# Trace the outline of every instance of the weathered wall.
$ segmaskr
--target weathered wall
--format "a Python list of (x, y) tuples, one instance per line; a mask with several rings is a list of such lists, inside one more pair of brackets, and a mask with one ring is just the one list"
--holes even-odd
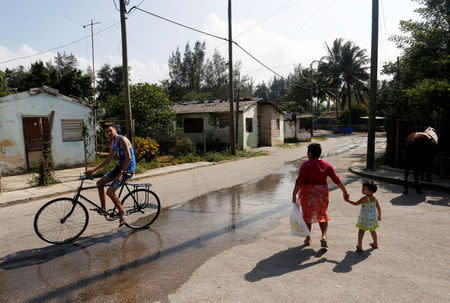
[[(63, 99), (46, 93), (42, 93), (31, 96), (28, 92), (24, 92), (0, 98), (0, 165), (5, 173), (11, 173), (26, 170), (27, 165), (25, 152), (24, 133), (22, 121), (23, 117), (33, 117), (43, 116), (48, 117), (52, 111), (55, 111), (52, 132), (52, 149), (53, 159), (56, 166), (71, 166), (84, 163), (84, 150), (82, 141), (70, 142), (62, 142), (62, 136), (61, 119), (83, 119), (88, 124), (91, 135), (93, 137), (92, 112), (90, 108), (79, 103)], [(92, 139), (88, 149), (91, 156), (91, 161), (95, 157), (94, 150), (94, 143)]]
[[(258, 112), (260, 119), (260, 146), (276, 146), (280, 145), (284, 143), (284, 115), (280, 114), (272, 105), (264, 104), (260, 104), (259, 107)], [(279, 119), (279, 128), (277, 123), (277, 119)]]
[(285, 120), (284, 123), (284, 139), (291, 139), (296, 137), (295, 126), (295, 121), (293, 120)]

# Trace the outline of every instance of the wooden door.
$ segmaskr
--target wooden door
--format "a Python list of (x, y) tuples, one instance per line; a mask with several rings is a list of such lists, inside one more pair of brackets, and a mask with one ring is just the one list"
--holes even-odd
[(42, 144), (44, 140), (49, 140), (49, 125), (47, 117), (25, 117), (21, 119), (23, 120), (24, 138), (26, 155), (27, 163), (27, 168), (30, 169), (33, 167), (33, 163), (39, 160), (42, 154)]

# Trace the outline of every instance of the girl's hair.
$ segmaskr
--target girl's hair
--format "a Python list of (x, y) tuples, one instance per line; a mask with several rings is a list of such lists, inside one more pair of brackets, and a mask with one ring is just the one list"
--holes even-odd
[(362, 185), (366, 187), (373, 193), (375, 193), (377, 190), (377, 184), (372, 180), (364, 180)]
[(321, 147), (319, 143), (311, 143), (313, 144), (309, 144), (307, 150), (308, 154), (310, 151), (312, 159), (318, 159), (320, 156), (322, 152), (322, 151)]

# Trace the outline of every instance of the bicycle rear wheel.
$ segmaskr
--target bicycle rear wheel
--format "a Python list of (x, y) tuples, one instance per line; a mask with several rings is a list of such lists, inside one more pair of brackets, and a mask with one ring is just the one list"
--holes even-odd
[(70, 198), (58, 198), (47, 203), (39, 209), (34, 220), (34, 229), (39, 238), (51, 244), (62, 244), (70, 242), (76, 239), (83, 233), (87, 226), (88, 222), (88, 213), (85, 206), (81, 203)]
[(144, 228), (148, 226), (154, 222), (158, 216), (160, 212), (160, 201), (157, 195), (153, 192), (149, 190), (145, 189), (137, 189), (132, 191), (125, 196), (122, 201), (122, 205), (124, 209), (128, 215), (126, 225), (127, 226), (133, 229), (139, 229)]

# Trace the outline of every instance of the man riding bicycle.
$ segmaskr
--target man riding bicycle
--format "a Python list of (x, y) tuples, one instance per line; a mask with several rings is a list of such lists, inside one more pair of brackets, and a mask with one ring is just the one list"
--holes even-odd
[[(115, 191), (127, 181), (133, 177), (135, 170), (135, 158), (132, 146), (129, 140), (124, 136), (118, 135), (115, 126), (111, 123), (104, 123), (103, 128), (107, 137), (111, 140), (109, 146), (109, 153), (105, 161), (96, 167), (87, 171), (86, 174), (89, 175), (109, 164), (113, 159), (115, 153), (119, 159), (119, 164), (102, 177), (101, 179), (97, 181), (99, 197), (101, 202), (102, 209), (106, 214), (106, 198), (104, 186), (109, 183), (112, 182), (106, 193), (111, 199), (117, 208), (120, 216), (119, 227), (123, 226), (126, 223), (127, 215), (123, 208), (120, 200), (116, 194)], [(96, 209), (90, 209), (94, 211), (99, 211)]]

